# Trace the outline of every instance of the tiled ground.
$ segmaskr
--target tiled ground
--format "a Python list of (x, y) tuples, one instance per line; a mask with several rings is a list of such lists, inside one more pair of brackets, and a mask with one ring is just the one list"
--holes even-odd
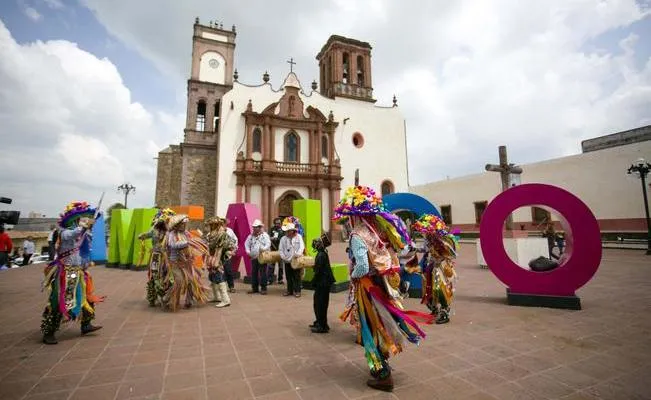
[[(191, 399), (345, 399), (362, 398), (439, 399), (636, 399), (651, 398), (648, 370), (651, 365), (651, 258), (636, 251), (607, 250), (597, 277), (579, 292), (585, 310), (572, 311), (510, 307), (504, 304), (505, 290), (489, 271), (474, 266), (474, 246), (465, 244), (459, 266), (460, 279), (456, 301), (456, 313), (448, 326), (427, 326), (428, 339), (418, 348), (413, 346), (392, 360), (396, 388), (393, 394), (377, 393), (365, 387), (367, 375), (361, 348), (354, 344), (354, 329), (335, 320), (345, 296), (340, 293), (331, 297), (330, 315), (332, 330), (329, 335), (313, 335), (306, 326), (312, 322), (311, 292), (307, 291), (301, 299), (280, 297), (281, 288), (273, 285), (267, 297), (245, 295), (246, 286), (239, 284), (230, 309), (216, 309), (211, 306), (171, 314), (147, 307), (144, 298), (145, 273), (99, 268), (93, 270), (99, 293), (109, 296), (98, 308), (98, 322), (105, 327), (94, 336), (79, 338), (78, 325), (70, 325), (60, 335), (59, 346), (40, 345), (39, 323), (43, 296), (39, 291), (41, 268), (36, 266), (0, 272), (0, 399), (74, 399), (93, 400), (135, 398)], [(424, 310), (414, 298), (407, 301), (410, 308)]]

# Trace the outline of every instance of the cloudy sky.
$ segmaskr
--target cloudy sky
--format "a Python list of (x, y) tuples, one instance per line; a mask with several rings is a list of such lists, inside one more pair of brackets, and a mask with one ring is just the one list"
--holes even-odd
[(335, 0), (327, 1), (97, 0), (2, 0), (0, 8), (0, 195), (15, 199), (11, 206), (0, 205), (0, 209), (35, 211), (54, 216), (70, 200), (82, 199), (94, 202), (106, 190), (105, 206), (122, 199), (114, 188), (127, 181), (138, 188), (128, 201), (130, 206), (152, 206), (154, 197), (156, 153), (168, 144), (181, 140), (185, 114), (185, 92), (190, 63), (192, 26), (195, 16), (237, 27), (236, 67), (243, 83), (258, 84), (267, 69), (276, 88), (288, 71), (287, 59), (297, 60), (296, 71), (303, 83), (319, 77), (315, 55), (332, 33), (352, 37), (372, 43), (374, 93), (379, 105), (390, 105), (394, 93), (407, 121), (411, 185), (480, 172), (485, 163), (497, 161), (497, 145), (508, 145), (510, 161), (523, 164), (580, 152), (580, 140), (651, 124), (651, 2), (647, 0), (443, 1)]

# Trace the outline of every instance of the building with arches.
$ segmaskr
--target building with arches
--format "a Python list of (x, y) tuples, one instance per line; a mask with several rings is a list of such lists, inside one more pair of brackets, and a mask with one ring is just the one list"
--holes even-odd
[(313, 81), (310, 88), (303, 87), (297, 75), (290, 71), (278, 88), (274, 88), (266, 72), (258, 84), (241, 83), (235, 67), (235, 27), (228, 29), (212, 24), (202, 25), (197, 18), (194, 25), (191, 74), (188, 81), (187, 116), (183, 143), (171, 145), (159, 153), (157, 175), (156, 204), (160, 206), (173, 205), (202, 205), (207, 215), (224, 215), (229, 204), (239, 202), (255, 203), (261, 208), (264, 224), (270, 225), (273, 218), (291, 214), (293, 200), (307, 198), (320, 200), (322, 205), (323, 231), (331, 231), (334, 227), (330, 220), (333, 207), (347, 186), (354, 184), (355, 169), (359, 169), (361, 182), (384, 194), (408, 190), (405, 121), (394, 97), (392, 106), (377, 106), (372, 94), (371, 44), (342, 36), (332, 35), (317, 54), (319, 83)]

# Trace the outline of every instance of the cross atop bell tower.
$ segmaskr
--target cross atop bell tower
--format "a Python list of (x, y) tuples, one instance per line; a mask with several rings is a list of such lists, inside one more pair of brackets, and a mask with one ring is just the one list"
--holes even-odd
[(293, 66), (297, 63), (293, 61), (293, 58), (290, 58), (290, 60), (286, 62), (290, 64), (290, 73), (293, 72)]
[(315, 58), (319, 61), (320, 75), (320, 94), (331, 98), (340, 97), (345, 97), (353, 99), (374, 102), (372, 94), (371, 65), (371, 47), (369, 43), (336, 35), (332, 35)]

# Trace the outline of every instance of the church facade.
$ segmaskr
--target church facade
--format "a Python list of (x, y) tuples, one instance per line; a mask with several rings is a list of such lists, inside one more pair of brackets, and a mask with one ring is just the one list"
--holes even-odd
[(183, 142), (169, 147), (159, 153), (157, 175), (156, 202), (157, 206), (180, 205), (202, 205), (207, 215), (225, 215), (229, 204), (239, 202), (253, 203), (260, 207), (264, 223), (269, 226), (274, 218), (291, 215), (293, 199), (317, 199), (321, 201), (324, 232), (335, 228), (331, 221), (332, 209), (339, 200), (342, 190), (354, 183), (355, 170), (359, 170), (360, 183), (368, 185), (385, 194), (408, 189), (405, 121), (394, 99), (392, 107), (376, 106), (372, 91), (371, 47), (368, 43), (339, 36), (331, 36), (316, 57), (320, 83), (313, 82), (309, 89), (302, 86), (297, 75), (291, 70), (278, 90), (273, 88), (266, 72), (260, 85), (250, 85), (239, 82), (234, 63), (236, 32), (212, 25), (202, 25), (197, 18), (194, 25), (192, 65), (188, 88), (187, 116)]

